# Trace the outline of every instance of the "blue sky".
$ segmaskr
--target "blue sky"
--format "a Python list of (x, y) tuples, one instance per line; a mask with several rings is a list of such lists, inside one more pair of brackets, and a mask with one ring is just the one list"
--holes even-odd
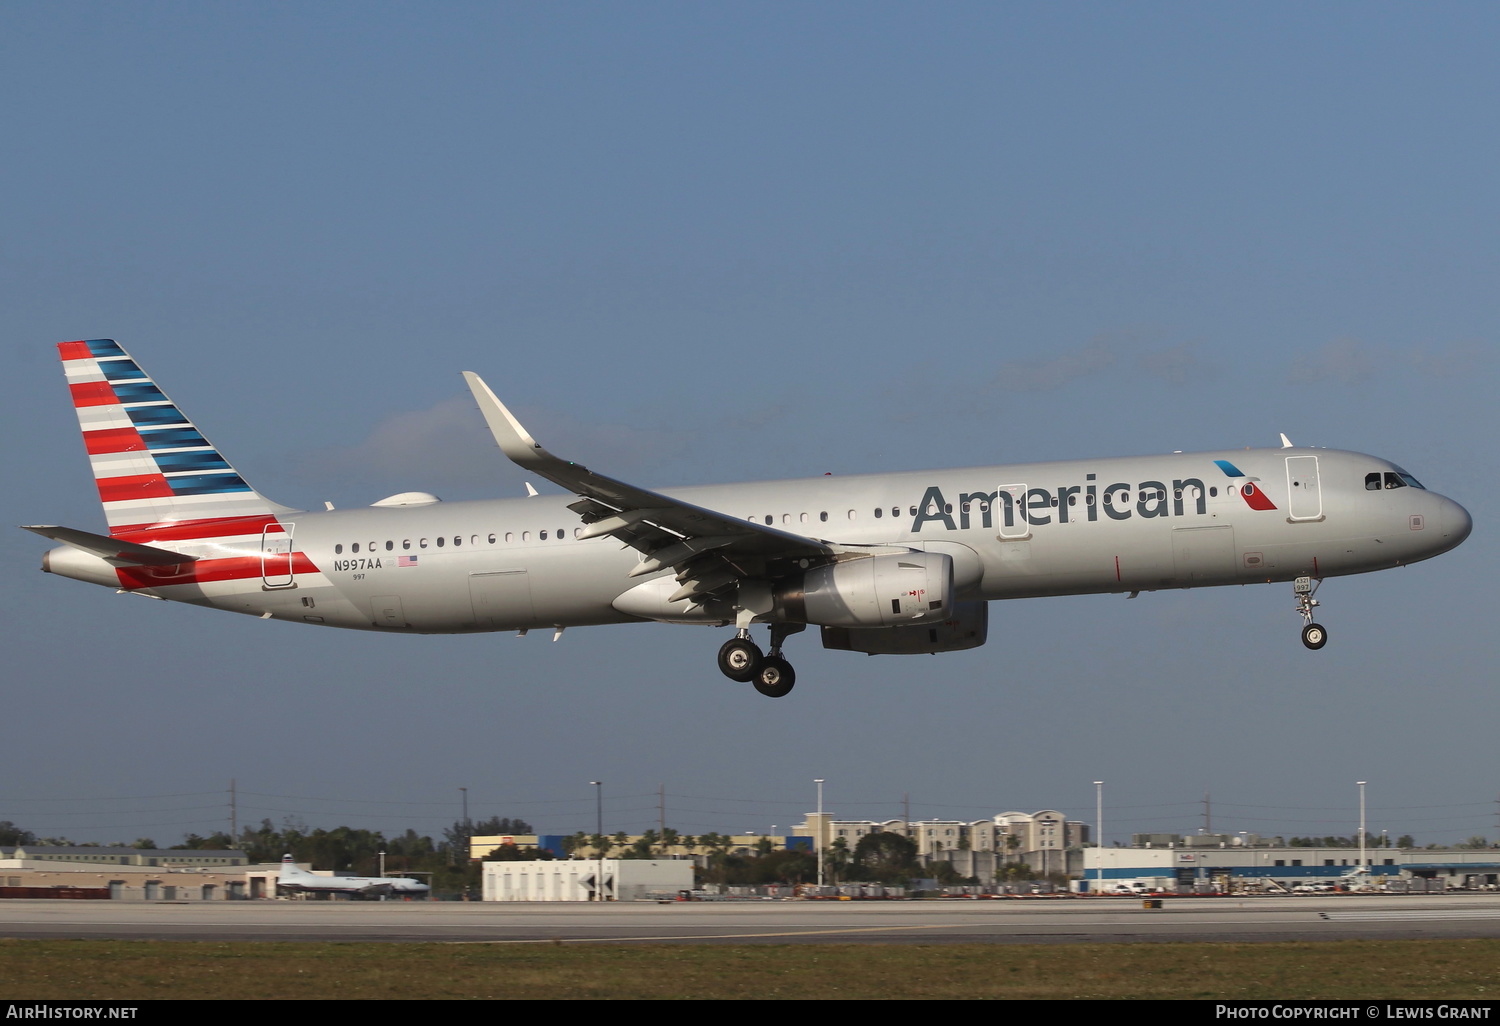
[(7, 670), (0, 734), (8, 768), (0, 815), (41, 833), (104, 841), (219, 829), (232, 777), (246, 818), (436, 831), (457, 817), (460, 786), (474, 815), (520, 815), (550, 833), (593, 826), (592, 780), (605, 779), (607, 829), (652, 827), (662, 786), (670, 825), (689, 832), (783, 828), (810, 809), (818, 776), (839, 815), (968, 818), (1049, 806), (1092, 819), (1094, 779), (1107, 780), (1109, 835), (1197, 829), (1208, 791), (1215, 829), (1296, 835), (1352, 833), (1359, 779), (1370, 780), (1371, 827), (1435, 842), (1500, 835), (1493, 626), (1496, 388), (1500, 12), (1485, 4), (382, 4), (58, 3), (0, 7), (1, 276), (12, 379), (1, 501), (8, 522), (103, 526), (52, 343), (109, 336), (127, 347), (260, 490), (291, 506), (358, 505), (413, 487), (456, 498), (522, 494), (523, 477), (495, 451), (457, 373), (478, 370), (551, 449), (646, 486), (1275, 444), (1281, 430), (1299, 443), (1377, 452), (1469, 507), (1477, 529), (1457, 553), (1403, 571), (1330, 581), (1320, 594), (1330, 647), (1305, 653), (1287, 586), (996, 604), (986, 648), (932, 659), (863, 658), (792, 641), (799, 690), (776, 703), (724, 682), (711, 665), (721, 632), (641, 625), (526, 637), (407, 638), (312, 630), (118, 596), (40, 574), (35, 536), (0, 533)]

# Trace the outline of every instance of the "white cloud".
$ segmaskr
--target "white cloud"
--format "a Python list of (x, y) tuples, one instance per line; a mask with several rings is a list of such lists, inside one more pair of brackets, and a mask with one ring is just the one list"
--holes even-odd
[(1317, 351), (1297, 358), (1289, 369), (1288, 380), (1294, 384), (1321, 382), (1355, 385), (1379, 376), (1383, 370), (1393, 368), (1402, 373), (1415, 373), (1427, 377), (1448, 378), (1472, 375), (1486, 362), (1488, 353), (1476, 343), (1453, 343), (1436, 346), (1424, 343), (1406, 346), (1380, 346), (1345, 337), (1328, 341)]
[(1328, 341), (1317, 351), (1297, 357), (1293, 363), (1288, 376), (1291, 384), (1330, 382), (1351, 385), (1365, 381), (1373, 376), (1379, 358), (1371, 346), (1352, 338), (1345, 337)]
[(1074, 381), (1111, 370), (1117, 364), (1113, 346), (1097, 339), (1078, 350), (1046, 361), (1013, 361), (1002, 365), (995, 381), (997, 386), (1007, 391), (1020, 392), (1053, 391)]
[[(427, 409), (394, 414), (376, 424), (365, 439), (353, 445), (309, 449), (299, 464), (297, 477), (341, 487), (345, 490), (427, 490), (462, 497), (496, 494), (501, 488), (502, 472), (509, 466), (495, 444), (472, 398), (465, 393), (442, 401)], [(617, 477), (647, 469), (659, 477), (670, 458), (682, 450), (681, 434), (638, 427), (589, 423), (550, 411), (520, 408), (515, 413), (550, 451)]]

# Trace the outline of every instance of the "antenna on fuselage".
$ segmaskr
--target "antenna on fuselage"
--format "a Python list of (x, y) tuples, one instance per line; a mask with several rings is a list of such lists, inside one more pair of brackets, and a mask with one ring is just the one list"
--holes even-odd
[(1280, 433), (1280, 439), (1282, 444), (1282, 448), (1291, 448), (1294, 446), (1285, 433)]

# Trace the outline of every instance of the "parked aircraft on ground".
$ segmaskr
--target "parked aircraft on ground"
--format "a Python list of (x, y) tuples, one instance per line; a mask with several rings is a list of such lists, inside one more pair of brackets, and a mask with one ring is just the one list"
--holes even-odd
[[(108, 525), (108, 536), (56, 526), (25, 528), (62, 544), (43, 556), (44, 571), (133, 593), (291, 621), (379, 631), (434, 633), (516, 631), (638, 621), (732, 626), (736, 633), (718, 652), (721, 672), (775, 698), (790, 692), (796, 677), (781, 648), (790, 635), (818, 625), (824, 647), (875, 654), (939, 653), (984, 645), (990, 600), (1292, 581), (1307, 648), (1322, 648), (1328, 634), (1313, 618), (1314, 594), (1323, 579), (1396, 567), (1443, 553), (1464, 541), (1473, 526), (1469, 513), (1387, 460), (1358, 453), (1295, 447), (1190, 453), (648, 490), (600, 475), (542, 449), (475, 373), (464, 375), (499, 447), (512, 461), (573, 494), (499, 500), (444, 502), (424, 491), (396, 494), (363, 509), (304, 511), (278, 505), (255, 492), (122, 348), (107, 339), (61, 343), (59, 347)], [(769, 653), (750, 639), (754, 624), (770, 625)]]
[(391, 895), (414, 896), (427, 894), (431, 887), (412, 878), (400, 877), (363, 877), (318, 875), (302, 869), (295, 864), (290, 853), (283, 858), (277, 882), (277, 890), (293, 893), (338, 893), (356, 896), (380, 896)]

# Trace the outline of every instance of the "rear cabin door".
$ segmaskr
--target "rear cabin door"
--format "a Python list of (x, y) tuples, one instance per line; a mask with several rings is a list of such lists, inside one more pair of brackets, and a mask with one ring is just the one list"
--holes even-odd
[(291, 587), (294, 582), (292, 567), (292, 524), (265, 526), (262, 536), (261, 559), (263, 587), (269, 589)]

